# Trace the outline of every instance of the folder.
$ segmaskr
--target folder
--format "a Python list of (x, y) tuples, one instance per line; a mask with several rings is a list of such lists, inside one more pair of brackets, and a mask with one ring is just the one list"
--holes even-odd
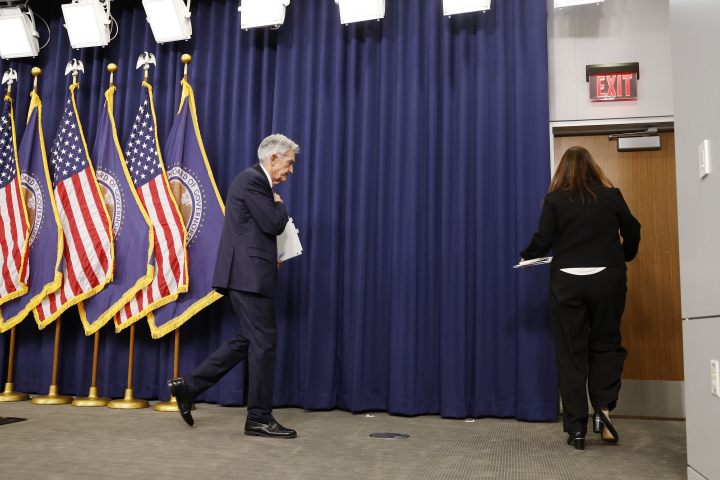
[(278, 260), (286, 261), (287, 260), (298, 256), (302, 254), (302, 246), (298, 235), (299, 231), (295, 226), (292, 218), (290, 218), (282, 234), (277, 237)]
[(548, 264), (552, 262), (552, 257), (542, 257), (540, 258), (523, 261), (512, 267), (515, 268), (520, 268), (539, 265)]

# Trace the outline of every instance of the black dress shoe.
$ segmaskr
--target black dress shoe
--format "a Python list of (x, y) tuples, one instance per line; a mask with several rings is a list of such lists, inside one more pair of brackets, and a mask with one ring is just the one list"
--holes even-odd
[(245, 425), (245, 435), (258, 436), (274, 438), (295, 438), (297, 435), (296, 431), (291, 429), (286, 429), (274, 420), (268, 424), (264, 424), (252, 421), (248, 419)]
[(585, 434), (581, 432), (577, 432), (569, 435), (567, 441), (568, 445), (574, 446), (576, 450), (585, 450)]
[(167, 382), (172, 395), (177, 401), (179, 411), (184, 421), (190, 426), (194, 426), (194, 420), (191, 413), (193, 403), (191, 398), (189, 396), (183, 378), (175, 378)]
[(601, 433), (602, 440), (609, 443), (618, 443), (619, 439), (618, 433), (606, 415), (600, 410), (596, 410), (593, 417), (593, 433)]

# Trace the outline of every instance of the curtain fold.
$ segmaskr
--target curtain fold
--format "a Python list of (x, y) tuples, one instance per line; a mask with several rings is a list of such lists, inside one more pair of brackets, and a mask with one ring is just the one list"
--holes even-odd
[[(290, 3), (284, 25), (277, 31), (239, 29), (238, 0), (201, 0), (192, 4), (193, 37), (190, 41), (156, 44), (139, 0), (112, 3), (112, 12), (121, 30), (106, 48), (71, 50), (57, 1), (32, 6), (51, 23), (52, 39), (37, 59), (0, 60), (0, 71), (16, 67), (20, 79), (14, 90), (18, 138), (22, 138), (32, 84), (31, 67), (41, 66), (40, 88), (45, 132), (54, 131), (61, 117), (64, 91), (72, 78), (63, 76), (65, 64), (73, 57), (84, 61), (86, 73), (79, 76), (78, 107), (89, 146), (95, 142), (96, 125), (109, 79), (107, 63), (117, 63), (115, 113), (121, 145), (127, 141), (141, 92), (142, 70), (134, 69), (138, 56), (147, 50), (158, 58), (148, 80), (153, 86), (160, 142), (164, 146), (180, 102), (183, 52), (193, 55), (189, 77), (196, 96), (199, 123), (212, 170), (223, 198), (236, 175), (257, 161), (257, 146), (266, 135), (280, 132), (297, 141), (301, 148), (294, 173), (286, 184), (276, 187), (300, 231), (304, 254), (282, 265), (276, 300), (279, 335), (274, 403), (314, 409), (382, 410), (407, 415), (438, 413), (446, 417), (497, 416), (534, 420), (557, 420), (557, 389), (554, 353), (548, 320), (548, 268), (517, 271), (511, 268), (534, 230), (549, 180), (546, 4), (530, 0), (495, 1), (490, 11), (443, 17), (441, 0), (387, 0), (386, 19), (341, 26), (337, 6), (331, 0), (306, 0)], [(180, 374), (186, 373), (238, 330), (229, 300), (223, 298), (181, 327)], [(152, 341), (146, 321), (136, 324), (135, 397), (169, 399), (165, 381), (172, 375), (173, 335)], [(15, 381), (17, 390), (45, 393), (51, 376), (54, 328), (38, 331), (31, 319), (19, 324)], [(75, 308), (63, 315), (59, 383), (61, 393), (85, 395), (90, 384), (93, 340), (84, 336)], [(126, 379), (129, 333), (102, 328), (98, 385), (103, 396), (123, 397)], [(200, 400), (231, 405), (245, 404), (247, 392), (244, 364), (205, 393)], [(5, 373), (9, 332), (0, 336), (0, 363)]]

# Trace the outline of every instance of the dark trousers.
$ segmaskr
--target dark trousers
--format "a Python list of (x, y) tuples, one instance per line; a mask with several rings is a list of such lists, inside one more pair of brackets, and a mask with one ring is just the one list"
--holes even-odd
[(219, 348), (189, 374), (183, 377), (190, 397), (195, 398), (212, 386), (239, 363), (247, 358), (249, 374), (248, 411), (248, 419), (266, 424), (273, 420), (272, 412), (274, 382), (276, 362), (277, 332), (274, 299), (259, 294), (234, 290), (230, 290), (229, 294), (240, 325), (238, 334)]
[(580, 276), (558, 271), (552, 272), (550, 282), (550, 315), (552, 332), (556, 351), (559, 383), (563, 405), (563, 415), (564, 431), (571, 433), (587, 431), (588, 411), (586, 384), (592, 406), (596, 409), (607, 406), (611, 410), (615, 407), (621, 385), (620, 378), (628, 351), (621, 346), (620, 324), (625, 305), (627, 288), (626, 283), (626, 269), (608, 268), (593, 275)]

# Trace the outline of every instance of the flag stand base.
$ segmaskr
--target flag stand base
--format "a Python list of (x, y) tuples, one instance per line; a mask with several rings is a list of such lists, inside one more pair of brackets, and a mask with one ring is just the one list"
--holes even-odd
[(63, 395), (58, 395), (57, 377), (59, 354), (59, 348), (61, 325), (61, 317), (58, 317), (56, 321), (56, 326), (54, 348), (53, 370), (52, 375), (52, 380), (48, 395), (40, 396), (36, 396), (32, 398), (31, 403), (38, 405), (55, 405), (70, 404), (74, 397)]
[(17, 392), (14, 391), (14, 383), (6, 383), (4, 392), (0, 394), (0, 402), (6, 402), (25, 401), (31, 399), (27, 393)]
[(29, 394), (14, 391), (13, 374), (16, 328), (12, 327), (10, 335), (10, 339), (8, 363), (8, 374), (7, 381), (4, 392), (0, 394), (0, 402), (6, 402), (25, 401), (30, 399)]
[(93, 363), (92, 376), (92, 381), (88, 396), (84, 398), (76, 398), (72, 403), (73, 406), (84, 407), (91, 407), (106, 406), (111, 400), (111, 398), (102, 397), (98, 397), (97, 380), (98, 352), (99, 348), (99, 331), (95, 332), (94, 345)]
[(40, 396), (36, 396), (32, 398), (31, 403), (38, 405), (56, 405), (69, 404), (73, 401), (73, 397), (64, 395), (58, 395), (58, 385), (51, 385), (49, 389), (48, 395)]
[[(171, 397), (170, 401), (166, 402), (159, 402), (154, 405), (154, 410), (164, 412), (178, 412), (179, 410), (178, 406), (177, 401), (175, 397)], [(195, 410), (195, 404), (192, 405), (192, 410)]]
[(106, 407), (117, 409), (132, 409), (149, 408), (149, 401), (142, 399), (135, 399), (134, 396), (133, 389), (125, 389), (125, 398), (120, 400), (113, 400), (108, 403)]
[(100, 397), (97, 395), (98, 391), (97, 387), (91, 387), (89, 392), (88, 397), (80, 398), (76, 398), (72, 403), (73, 406), (84, 407), (90, 407), (107, 406), (111, 399), (106, 397)]

